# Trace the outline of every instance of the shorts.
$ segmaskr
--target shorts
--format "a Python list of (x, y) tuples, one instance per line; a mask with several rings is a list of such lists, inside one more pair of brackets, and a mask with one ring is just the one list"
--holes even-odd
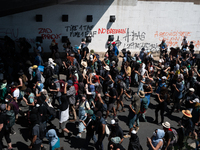
[(66, 125), (68, 121), (65, 121), (60, 124), (60, 129), (62, 129), (62, 130), (66, 128)]
[(114, 103), (110, 103), (109, 105), (108, 103), (108, 107), (107, 110), (111, 111), (114, 106)]

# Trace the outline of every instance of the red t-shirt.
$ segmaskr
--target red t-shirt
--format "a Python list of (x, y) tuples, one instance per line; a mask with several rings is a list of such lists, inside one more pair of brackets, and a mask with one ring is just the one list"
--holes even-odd
[(75, 95), (78, 95), (78, 92), (79, 88), (78, 83), (75, 83), (74, 86), (76, 91), (77, 91)]

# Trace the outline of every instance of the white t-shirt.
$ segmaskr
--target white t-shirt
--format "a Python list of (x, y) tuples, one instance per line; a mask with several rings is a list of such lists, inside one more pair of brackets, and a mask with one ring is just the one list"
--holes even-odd
[(17, 97), (18, 98), (20, 94), (20, 93), (19, 89), (16, 89), (13, 93), (13, 97)]

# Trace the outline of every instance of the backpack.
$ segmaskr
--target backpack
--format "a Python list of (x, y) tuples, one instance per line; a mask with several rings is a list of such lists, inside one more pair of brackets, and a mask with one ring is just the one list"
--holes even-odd
[(65, 85), (65, 81), (63, 80), (59, 80), (55, 82), (58, 83), (59, 81), (60, 87), (60, 92), (63, 93), (64, 91)]
[(15, 123), (15, 114), (13, 110), (8, 111), (6, 112), (7, 120), (7, 127), (11, 128)]
[(45, 124), (40, 122), (39, 125), (39, 137), (41, 141), (46, 135), (46, 125)]
[(53, 119), (56, 118), (56, 112), (54, 108), (47, 106), (49, 105), (45, 102), (46, 103), (43, 103), (46, 108), (47, 108), (48, 112), (53, 118)]
[(173, 137), (170, 143), (170, 144), (174, 145), (173, 144), (177, 143), (178, 139), (178, 135), (177, 131), (173, 128), (171, 128), (173, 133)]

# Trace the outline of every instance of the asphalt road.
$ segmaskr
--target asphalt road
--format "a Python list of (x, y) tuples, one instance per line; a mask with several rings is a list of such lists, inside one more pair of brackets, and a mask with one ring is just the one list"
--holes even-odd
[[(157, 125), (153, 123), (153, 122), (155, 115), (155, 108), (157, 104), (153, 95), (152, 94), (151, 101), (151, 102), (147, 111), (145, 115), (148, 122), (140, 122), (140, 128), (137, 134), (138, 134), (140, 141), (141, 144), (144, 150), (148, 149), (146, 145), (146, 137), (151, 137), (154, 130), (157, 129), (162, 129), (162, 126)], [(18, 123), (14, 124), (14, 128), (17, 133), (17, 134), (11, 136), (11, 138), (12, 144), (14, 149), (19, 150), (26, 150), (30, 142), (28, 139), (28, 133), (29, 131), (26, 126), (27, 124), (26, 119), (19, 115)], [(83, 146), (85, 138), (85, 133), (82, 133), (82, 137), (80, 138), (76, 138), (76, 136), (78, 132), (77, 123), (73, 123), (69, 122), (66, 127), (75, 134), (70, 138), (67, 137), (67, 133), (65, 137), (60, 137), (61, 146), (68, 150), (77, 149), (81, 149)], [(125, 99), (124, 98), (124, 102), (126, 111), (117, 114), (119, 121), (118, 123), (123, 130), (125, 135), (126, 134), (127, 134), (129, 129), (126, 123), (128, 121), (127, 116), (128, 118), (128, 105), (131, 103)], [(166, 121), (170, 122), (171, 126), (175, 128), (177, 128), (177, 123), (180, 119), (181, 116), (182, 118), (182, 113), (173, 113), (171, 117), (165, 116), (165, 121)], [(55, 118), (52, 122), (54, 126), (57, 130), (58, 136), (60, 136), (59, 124), (59, 120)], [(128, 149), (129, 140), (128, 138), (124, 140), (122, 144), (124, 148)], [(107, 149), (108, 139), (106, 136), (103, 142), (105, 150)], [(48, 149), (49, 149), (48, 142), (45, 138), (44, 140), (44, 146)], [(23, 110), (27, 110), (28, 108), (24, 103), (22, 108)], [(90, 149), (93, 150), (93, 141), (91, 141), (91, 144)], [(108, 117), (107, 122), (109, 125), (111, 118)], [(6, 145), (5, 138), (3, 141), (4, 145)], [(133, 88), (133, 91), (137, 91), (137, 88)], [(159, 117), (159, 122), (160, 120), (160, 115)]]

